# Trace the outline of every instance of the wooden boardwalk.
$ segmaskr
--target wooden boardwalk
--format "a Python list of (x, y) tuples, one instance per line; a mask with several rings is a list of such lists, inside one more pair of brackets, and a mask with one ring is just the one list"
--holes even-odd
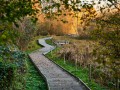
[(43, 75), (44, 75), (46, 79), (48, 84), (49, 90), (90, 90), (84, 86), (86, 85), (84, 85), (79, 82), (72, 76), (62, 69), (55, 64), (43, 55), (44, 54), (48, 53), (51, 50), (55, 48), (55, 47), (49, 45), (45, 43), (45, 40), (50, 38), (43, 38), (45, 39), (40, 39), (39, 42), (41, 44), (44, 46), (45, 46), (45, 47), (41, 49), (30, 54), (29, 55), (32, 61)]

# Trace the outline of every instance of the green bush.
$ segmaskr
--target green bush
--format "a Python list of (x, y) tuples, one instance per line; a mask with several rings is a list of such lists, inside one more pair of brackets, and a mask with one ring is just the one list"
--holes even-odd
[(26, 57), (25, 53), (24, 53), (20, 51), (13, 51), (9, 50), (9, 48), (4, 46), (0, 46), (0, 88), (3, 90), (10, 90), (10, 89), (14, 90), (12, 89), (16, 90), (21, 88), (21, 89), (24, 87), (16, 87), (20, 85), (16, 85), (20, 83), (21, 83), (21, 85), (23, 84), (24, 86), (24, 80), (21, 76), (25, 74), (26, 70)]
[(95, 70), (94, 73), (95, 71), (94, 76), (95, 74), (94, 78), (98, 80), (99, 79), (101, 78), (100, 82), (102, 82), (102, 84), (106, 84), (108, 86), (112, 87), (111, 89), (115, 88), (117, 90), (120, 88), (119, 86), (120, 86), (119, 80), (120, 78), (120, 69), (119, 71), (120, 65), (119, 66), (120, 60), (120, 21), (119, 23), (120, 19), (120, 14), (116, 14), (112, 16), (111, 16), (107, 19), (99, 20), (97, 24), (101, 27), (96, 30), (93, 30), (91, 34), (92, 34), (92, 37), (98, 41), (98, 46), (96, 46), (96, 47), (93, 51), (94, 58), (95, 57), (97, 57), (93, 60), (97, 63), (97, 67), (101, 72), (101, 73), (98, 77), (98, 73), (96, 74)]

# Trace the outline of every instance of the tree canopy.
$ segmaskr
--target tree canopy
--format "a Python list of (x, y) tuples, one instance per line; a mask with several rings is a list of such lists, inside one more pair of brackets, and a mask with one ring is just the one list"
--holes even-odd
[[(91, 3), (88, 3), (86, 0), (86, 2), (82, 0), (0, 0), (0, 21), (4, 21), (15, 22), (16, 19), (20, 19), (22, 17), (29, 15), (35, 15), (37, 11), (37, 9), (33, 8), (33, 7), (35, 3), (39, 3), (40, 5), (45, 2), (50, 2), (52, 3), (51, 6), (52, 7), (57, 7), (59, 9), (60, 6), (65, 6), (66, 9), (71, 9), (75, 11), (79, 10), (80, 12), (80, 7), (90, 8), (91, 7), (95, 4), (94, 1), (91, 1)], [(115, 7), (116, 5), (117, 4), (119, 0), (109, 0), (108, 1), (112, 3), (108, 6), (114, 5)], [(101, 0), (98, 0), (98, 3), (101, 3)], [(48, 5), (46, 6), (50, 6), (50, 4)], [(104, 2), (106, 2), (105, 0)]]
[(34, 4), (30, 1), (32, 0), (0, 0), (0, 21), (6, 21), (13, 22), (17, 19), (20, 19), (20, 17), (23, 17), (27, 15), (32, 15), (33, 14), (35, 10), (32, 8), (32, 4)]

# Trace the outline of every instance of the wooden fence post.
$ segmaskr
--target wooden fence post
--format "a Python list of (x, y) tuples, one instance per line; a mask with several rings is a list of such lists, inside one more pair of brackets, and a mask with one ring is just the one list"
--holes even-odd
[(77, 64), (78, 58), (76, 53), (75, 62), (76, 72), (77, 70)]
[(66, 60), (65, 56), (66, 56), (64, 52), (64, 64), (66, 64), (66, 61), (65, 58)]
[(76, 72), (77, 70), (77, 57), (76, 59)]
[(91, 64), (89, 64), (89, 81), (91, 81)]

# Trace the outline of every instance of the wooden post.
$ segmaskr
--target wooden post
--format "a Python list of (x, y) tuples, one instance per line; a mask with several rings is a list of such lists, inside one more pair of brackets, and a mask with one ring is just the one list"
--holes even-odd
[(66, 64), (65, 56), (65, 52), (64, 55), (64, 64)]
[(76, 57), (75, 64), (76, 70), (77, 72), (77, 60), (78, 62), (77, 58), (77, 54)]
[(75, 54), (75, 69), (77, 72), (77, 63), (78, 59), (77, 61), (78, 57), (77, 59), (77, 54)]
[(80, 67), (82, 64), (82, 52), (80, 55)]
[(91, 81), (91, 64), (89, 64), (89, 81)]

